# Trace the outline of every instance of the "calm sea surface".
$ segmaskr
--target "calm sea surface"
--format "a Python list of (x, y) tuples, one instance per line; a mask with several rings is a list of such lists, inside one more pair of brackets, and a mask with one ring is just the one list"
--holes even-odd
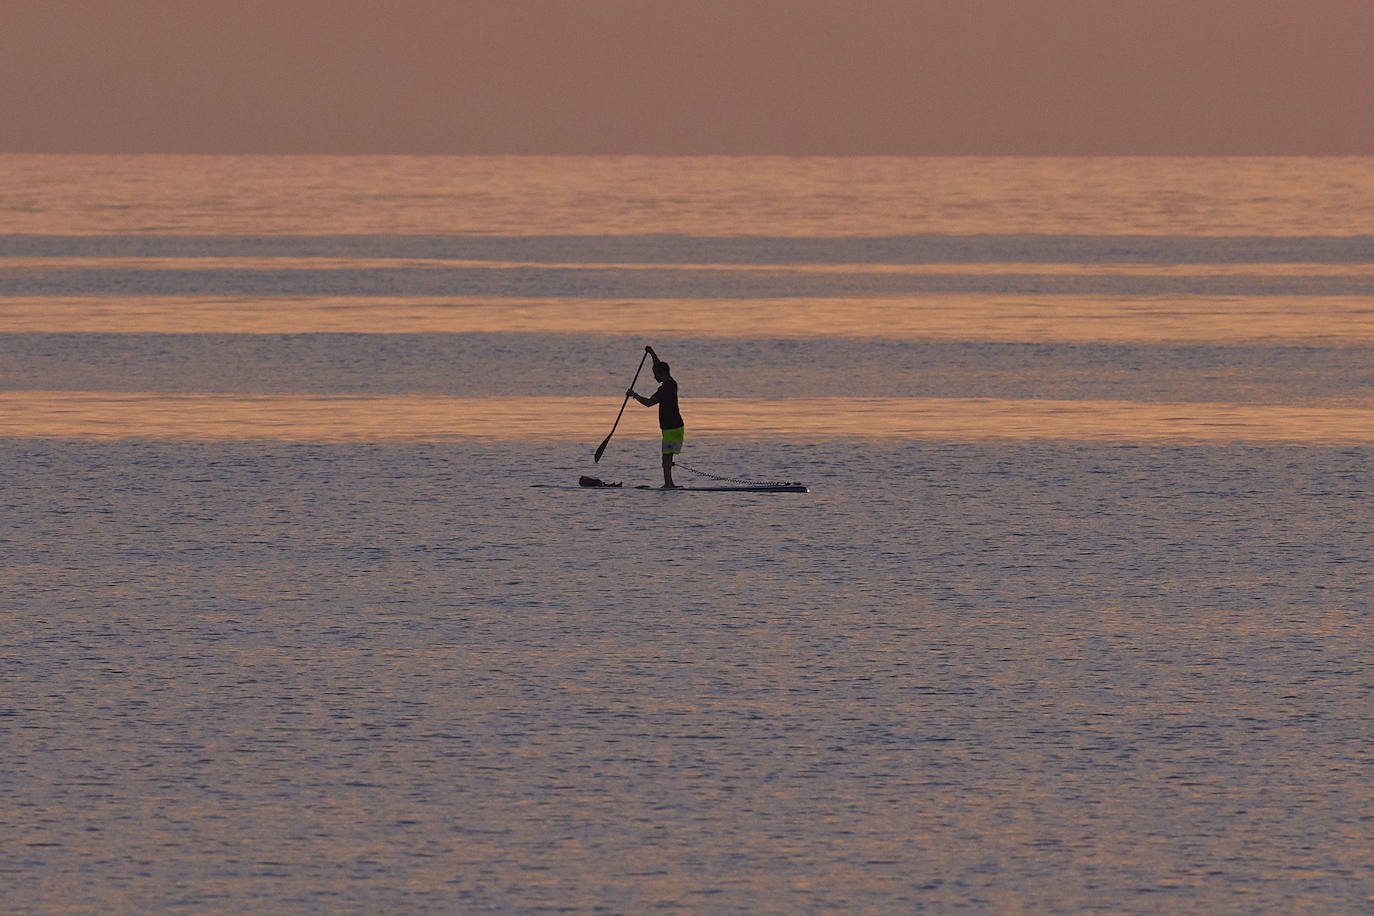
[[(1374, 912), (1374, 159), (221, 158), (0, 156), (0, 912), (833, 911)], [(688, 428), (679, 479), (802, 480), (810, 494), (748, 495), (633, 490), (659, 480), (655, 412), (630, 404), (601, 463), (593, 463), (648, 342), (674, 366)], [(622, 490), (543, 489), (585, 474), (626, 482)]]

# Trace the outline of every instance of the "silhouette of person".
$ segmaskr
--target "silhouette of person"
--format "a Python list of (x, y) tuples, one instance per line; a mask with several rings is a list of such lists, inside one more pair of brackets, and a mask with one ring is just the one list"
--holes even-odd
[(685, 425), (679, 410), (678, 397), (678, 383), (671, 377), (669, 364), (659, 359), (650, 345), (644, 348), (653, 361), (652, 372), (659, 385), (658, 389), (647, 398), (636, 393), (633, 388), (627, 389), (627, 395), (645, 406), (659, 406), (659, 424), (662, 434), (662, 466), (664, 478), (663, 488), (673, 488), (677, 486), (673, 481), (672, 474), (674, 458), (683, 448)]

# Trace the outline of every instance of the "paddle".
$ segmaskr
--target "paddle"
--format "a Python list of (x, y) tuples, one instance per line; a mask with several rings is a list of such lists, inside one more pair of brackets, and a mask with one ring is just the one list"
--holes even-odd
[[(611, 431), (596, 450), (594, 456), (594, 463), (599, 462), (613, 435), (629, 399), (628, 390), (626, 395)], [(647, 348), (629, 388), (632, 390), (644, 363), (648, 356)]]

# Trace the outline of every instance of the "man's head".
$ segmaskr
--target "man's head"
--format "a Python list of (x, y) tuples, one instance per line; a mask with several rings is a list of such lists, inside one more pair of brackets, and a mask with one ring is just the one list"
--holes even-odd
[(653, 374), (656, 380), (660, 382), (664, 381), (669, 377), (670, 371), (669, 364), (662, 361), (657, 361), (653, 367)]

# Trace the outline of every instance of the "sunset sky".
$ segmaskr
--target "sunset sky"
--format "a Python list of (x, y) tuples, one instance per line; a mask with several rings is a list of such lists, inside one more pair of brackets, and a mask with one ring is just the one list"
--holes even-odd
[(116, 0), (2, 0), (0, 18), (0, 152), (1055, 154), (1374, 154), (1374, 3), (1368, 0)]

